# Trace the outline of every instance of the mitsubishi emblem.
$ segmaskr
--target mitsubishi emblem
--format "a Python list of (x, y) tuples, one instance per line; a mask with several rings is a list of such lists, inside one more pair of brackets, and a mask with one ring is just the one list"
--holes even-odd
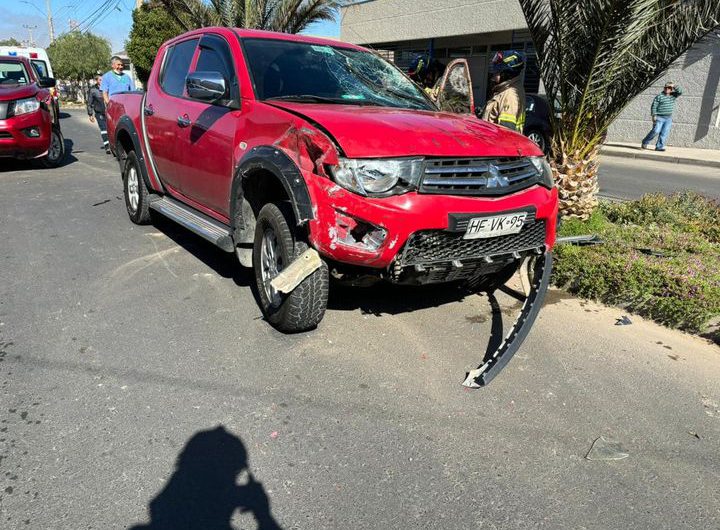
[(486, 188), (492, 188), (509, 187), (510, 184), (506, 176), (501, 175), (496, 165), (490, 163), (488, 170), (489, 175), (487, 181)]

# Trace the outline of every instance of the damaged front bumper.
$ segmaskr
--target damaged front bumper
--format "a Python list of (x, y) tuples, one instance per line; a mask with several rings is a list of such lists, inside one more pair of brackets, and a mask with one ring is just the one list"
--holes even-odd
[[(413, 192), (384, 198), (371, 198), (353, 194), (328, 179), (314, 175), (305, 175), (314, 208), (314, 218), (309, 222), (310, 242), (324, 258), (342, 264), (371, 269), (394, 283), (432, 283), (465, 279), (478, 274), (491, 274), (513, 261), (550, 250), (555, 242), (557, 210), (557, 190), (536, 186), (506, 196), (494, 197), (468, 197), (448, 195), (426, 195)], [(525, 223), (520, 233), (484, 239), (463, 239), (468, 221), (474, 217), (495, 215), (520, 211), (528, 213)]]

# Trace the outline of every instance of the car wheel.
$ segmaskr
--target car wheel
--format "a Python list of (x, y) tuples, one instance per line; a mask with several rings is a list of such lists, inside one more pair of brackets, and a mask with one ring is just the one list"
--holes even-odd
[(547, 143), (544, 135), (540, 131), (532, 130), (527, 135), (528, 139), (532, 141), (545, 153), (547, 149)]
[(301, 282), (290, 294), (284, 294), (276, 291), (269, 283), (297, 257), (309, 248), (307, 243), (295, 237), (291, 222), (293, 218), (291, 209), (285, 204), (266, 204), (259, 212), (256, 223), (253, 250), (253, 265), (260, 305), (266, 319), (279, 331), (290, 333), (306, 331), (315, 328), (323, 318), (327, 306), (329, 283), (328, 267), (325, 263)]
[(48, 149), (48, 152), (40, 161), (43, 166), (47, 168), (54, 168), (59, 166), (63, 162), (66, 153), (63, 135), (58, 127), (53, 127), (51, 130), (50, 145)]
[(125, 163), (123, 174), (123, 182), (125, 203), (128, 214), (132, 222), (141, 225), (150, 223), (149, 199), (149, 194), (142, 175), (139, 162), (134, 151), (128, 153)]

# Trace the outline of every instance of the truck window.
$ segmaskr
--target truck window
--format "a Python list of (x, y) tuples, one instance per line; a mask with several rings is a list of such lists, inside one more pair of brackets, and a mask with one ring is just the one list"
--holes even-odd
[(167, 94), (178, 97), (182, 97), (184, 93), (186, 77), (193, 58), (198, 39), (192, 39), (177, 44), (171, 47), (168, 51), (166, 60), (161, 74), (160, 85)]
[(37, 73), (38, 77), (48, 77), (48, 73), (47, 64), (42, 60), (37, 59), (35, 60), (30, 60)]
[(22, 63), (13, 61), (0, 61), (0, 84), (13, 84), (24, 85), (29, 84), (30, 78)]
[(243, 40), (246, 57), (255, 85), (256, 97), (261, 100), (276, 99), (311, 101), (320, 98), (325, 102), (349, 105), (368, 105), (425, 110), (437, 110), (420, 89), (393, 65), (373, 53), (349, 48), (270, 39), (249, 38)]
[(212, 71), (221, 73), (225, 78), (228, 83), (232, 83), (235, 77), (232, 62), (232, 56), (226, 42), (222, 38), (211, 35), (205, 35), (200, 43), (200, 53), (197, 64), (195, 68), (196, 71)]

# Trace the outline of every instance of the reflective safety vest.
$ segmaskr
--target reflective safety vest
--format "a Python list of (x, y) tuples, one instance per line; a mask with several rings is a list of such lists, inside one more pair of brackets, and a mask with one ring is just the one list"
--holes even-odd
[(499, 84), (494, 88), (492, 98), (487, 102), (482, 119), (495, 123), (516, 131), (522, 133), (525, 125), (525, 93), (522, 84), (522, 75)]

